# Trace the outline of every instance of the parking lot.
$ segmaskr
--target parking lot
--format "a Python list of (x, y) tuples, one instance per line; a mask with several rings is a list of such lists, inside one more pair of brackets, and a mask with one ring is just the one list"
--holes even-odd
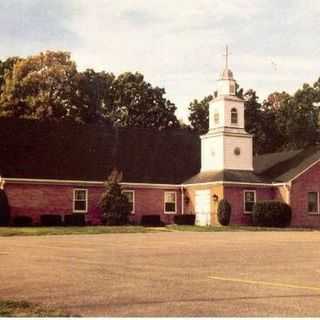
[(61, 309), (74, 314), (89, 316), (320, 316), (320, 231), (304, 232), (172, 232), (138, 234), (118, 234), (96, 235), (19, 237), (0, 237), (0, 299), (25, 300)]

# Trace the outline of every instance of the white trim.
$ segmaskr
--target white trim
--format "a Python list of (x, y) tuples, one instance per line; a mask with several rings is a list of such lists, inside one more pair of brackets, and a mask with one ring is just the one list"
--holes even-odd
[[(177, 192), (175, 191), (164, 191), (164, 214), (176, 214), (177, 212)], [(166, 194), (168, 193), (174, 193), (175, 195), (175, 211), (166, 211)]]
[(19, 178), (4, 178), (6, 182), (11, 183), (21, 183), (25, 184), (29, 183), (38, 184), (55, 184), (60, 185), (58, 184), (64, 185), (68, 184), (69, 185), (83, 185), (87, 184), (88, 185), (102, 186), (106, 183), (105, 182), (99, 181), (93, 181), (73, 180), (68, 180), (48, 179), (39, 179)]
[(132, 199), (133, 199), (132, 206), (132, 211), (130, 213), (134, 215), (135, 213), (135, 190), (123, 189), (125, 190), (122, 190), (123, 193), (128, 192), (126, 193), (131, 193), (133, 194)]
[(183, 216), (184, 212), (184, 189), (182, 186), (180, 190), (181, 194), (181, 213)]
[[(86, 185), (99, 186), (103, 186), (105, 185), (105, 181), (97, 181), (75, 180), (70, 180), (48, 179), (40, 179), (18, 178), (5, 178), (3, 177), (4, 180), (9, 183), (24, 183), (43, 184), (72, 185)], [(120, 185), (125, 186), (140, 187), (157, 188), (172, 189), (176, 189), (181, 187), (181, 185), (173, 184), (161, 184), (143, 183), (139, 183), (121, 182)]]
[[(87, 213), (88, 211), (88, 189), (80, 188), (77, 188), (73, 189), (73, 212), (76, 213)], [(85, 199), (86, 209), (84, 210), (76, 210), (75, 207), (75, 202), (78, 201), (84, 201), (82, 200), (77, 200), (75, 196), (77, 191), (85, 191)]]
[[(310, 215), (316, 215), (314, 216), (320, 215), (319, 206), (320, 205), (319, 198), (319, 192), (313, 191), (308, 191), (307, 194), (307, 214)], [(316, 193), (317, 197), (317, 211), (312, 212), (310, 211), (309, 210), (309, 194), (311, 193)]]
[(288, 181), (290, 182), (294, 181), (296, 179), (307, 171), (315, 165), (320, 161), (320, 159), (316, 160), (309, 166), (294, 177)]
[(144, 188), (142, 187), (155, 188), (172, 189), (178, 189), (182, 186), (179, 184), (161, 184), (143, 183), (134, 183), (126, 182), (122, 182), (119, 184), (123, 186), (134, 187), (139, 187)]
[(243, 210), (244, 214), (252, 214), (252, 211), (246, 211), (246, 205), (245, 207), (246, 200), (245, 202), (246, 198), (245, 196), (247, 192), (251, 192), (252, 193), (253, 191), (254, 195), (254, 203), (256, 203), (256, 190), (243, 190)]
[(286, 185), (286, 183), (253, 183), (245, 182), (227, 181), (216, 181), (214, 182), (197, 183), (183, 184), (181, 185), (184, 187), (193, 186), (197, 186), (197, 185), (201, 186), (208, 185), (215, 185), (220, 184), (229, 185), (227, 184), (234, 185), (243, 185), (262, 186), (271, 186), (269, 187), (275, 186)]

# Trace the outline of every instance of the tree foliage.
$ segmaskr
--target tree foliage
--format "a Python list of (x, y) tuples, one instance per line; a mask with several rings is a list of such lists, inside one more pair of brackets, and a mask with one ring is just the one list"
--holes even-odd
[(217, 214), (219, 223), (224, 226), (229, 225), (231, 217), (231, 206), (229, 202), (225, 199), (223, 199), (219, 201), (218, 205)]
[(189, 119), (191, 126), (196, 132), (200, 134), (204, 134), (207, 133), (209, 126), (209, 104), (211, 100), (212, 102), (213, 97), (214, 96), (210, 95), (206, 97), (199, 101), (196, 99), (191, 102), (189, 106), (189, 113), (190, 111)]
[(122, 173), (119, 173), (115, 168), (110, 175), (106, 183), (106, 190), (102, 197), (101, 203), (100, 205), (103, 210), (103, 222), (107, 225), (124, 225), (128, 223), (128, 219), (130, 212), (130, 208), (129, 204), (128, 199), (122, 192), (120, 183), (122, 179)]
[(6, 226), (9, 224), (10, 220), (10, 208), (7, 196), (4, 190), (2, 189), (1, 188), (1, 180), (0, 183), (0, 226)]
[[(255, 154), (259, 154), (291, 149), (302, 148), (319, 142), (320, 116), (320, 79), (312, 85), (305, 84), (292, 95), (285, 92), (273, 92), (261, 103), (255, 91), (251, 89), (244, 91), (238, 88), (237, 95), (245, 100), (245, 127), (246, 131), (253, 135), (254, 139), (253, 149)], [(202, 101), (194, 100), (189, 106), (190, 114), (189, 118), (192, 129), (201, 134), (207, 133), (208, 127), (209, 103), (207, 96)]]
[(127, 72), (116, 76), (111, 73), (103, 72), (96, 72), (92, 69), (88, 69), (82, 72), (78, 72), (76, 66), (69, 53), (48, 51), (24, 59), (20, 58), (12, 58), (0, 63), (0, 116), (23, 118), (31, 118), (43, 120), (48, 119), (52, 120), (69, 119), (80, 122), (89, 123), (103, 121), (110, 122), (119, 127), (130, 127), (163, 129), (168, 128), (176, 128), (180, 126), (175, 114), (176, 108), (174, 104), (165, 97), (165, 92), (164, 88), (154, 87), (145, 80), (143, 74)]

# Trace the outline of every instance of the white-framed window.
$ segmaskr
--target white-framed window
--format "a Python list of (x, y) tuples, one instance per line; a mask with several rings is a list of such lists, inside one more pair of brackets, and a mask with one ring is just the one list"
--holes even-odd
[(74, 189), (73, 192), (73, 212), (78, 213), (87, 213), (88, 209), (88, 190), (86, 189)]
[(256, 191), (254, 190), (245, 190), (244, 193), (244, 212), (248, 214), (251, 214), (253, 210), (254, 205), (256, 201)]
[(308, 213), (311, 214), (319, 214), (319, 193), (317, 192), (308, 192)]
[(231, 111), (231, 124), (237, 124), (238, 122), (238, 113), (236, 108), (232, 108)]
[(130, 208), (130, 213), (133, 214), (135, 213), (135, 191), (133, 190), (123, 190), (122, 193), (127, 196)]
[(176, 213), (177, 205), (177, 193), (174, 191), (165, 191), (164, 196), (164, 213), (169, 214), (174, 214)]

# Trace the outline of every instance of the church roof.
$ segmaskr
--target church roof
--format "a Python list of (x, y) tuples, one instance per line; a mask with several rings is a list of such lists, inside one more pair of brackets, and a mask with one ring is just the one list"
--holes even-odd
[(257, 175), (252, 171), (238, 170), (224, 170), (220, 171), (207, 171), (201, 172), (190, 178), (182, 184), (197, 184), (201, 183), (220, 182), (229, 182), (252, 183), (264, 183), (271, 182), (264, 178)]
[(0, 173), (7, 178), (47, 179), (64, 180), (99, 181), (105, 181), (112, 169), (116, 167), (123, 172), (123, 181), (140, 183), (187, 184), (221, 181), (257, 183), (288, 182), (320, 159), (320, 146), (314, 146), (299, 150), (267, 154), (254, 157), (254, 171), (231, 170), (200, 172), (201, 160), (200, 140), (198, 136), (187, 130), (180, 129), (160, 131), (149, 129), (123, 128), (117, 130), (107, 125), (84, 125), (67, 122), (49, 123), (32, 120), (21, 120), (0, 118)]
[(258, 156), (254, 158), (254, 164), (255, 172), (260, 175), (275, 182), (285, 182), (290, 181), (317, 161), (320, 160), (320, 146), (311, 146), (306, 148), (298, 150), (280, 152), (278, 153), (272, 153)]
[(254, 171), (234, 170), (212, 171), (201, 172), (190, 178), (185, 181), (184, 184), (188, 184), (207, 183), (220, 181), (229, 182), (252, 183), (276, 183), (287, 182), (293, 179), (317, 161), (320, 160), (320, 146), (312, 146), (304, 149), (280, 152), (261, 155), (254, 157), (253, 163), (254, 167)]
[(200, 140), (198, 136), (187, 130), (173, 130), (161, 131), (149, 129), (123, 128), (118, 130), (106, 125), (84, 125), (67, 122), (49, 123), (30, 120), (21, 120), (0, 118), (0, 173), (6, 178), (50, 179), (65, 180), (98, 181), (105, 181), (113, 168), (116, 167), (123, 172), (123, 182), (178, 184), (200, 171)]

